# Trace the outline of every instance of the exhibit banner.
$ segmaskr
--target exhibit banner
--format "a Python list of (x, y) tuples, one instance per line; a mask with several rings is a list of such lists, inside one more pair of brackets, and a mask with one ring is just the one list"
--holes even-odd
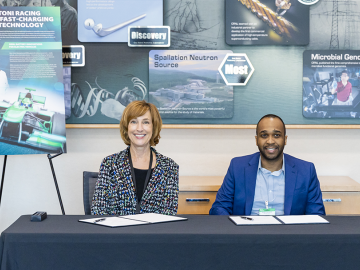
[(157, 106), (162, 118), (188, 118), (192, 119), (203, 118), (229, 118), (233, 117), (233, 87), (226, 84), (221, 75), (219, 74), (218, 69), (227, 54), (233, 51), (217, 50), (204, 51), (200, 50), (195, 51), (187, 50), (153, 50), (149, 52), (149, 101)]
[(33, 154), (66, 152), (64, 91), (63, 76), (60, 9), (60, 7), (0, 7), (0, 114), (1, 118), (0, 127), (0, 155)]
[(204, 50), (225, 49), (225, 21), (224, 17), (225, 13), (225, 9), (224, 0), (166, 0), (164, 3), (164, 25), (170, 26), (171, 30), (171, 49)]
[(127, 43), (109, 43), (101, 49), (99, 49), (99, 44), (86, 44), (86, 67), (72, 68), (71, 73), (71, 115), (66, 124), (118, 124), (125, 108), (129, 103), (135, 100), (147, 100), (148, 96), (148, 62), (149, 48), (134, 48), (128, 47)]
[(360, 97), (359, 93), (360, 85), (360, 50), (309, 50), (304, 52), (303, 57), (303, 116), (307, 118), (360, 118)]
[(309, 42), (309, 6), (303, 4), (298, 1), (282, 0), (226, 0), (226, 24), (226, 43), (230, 45), (307, 45)]
[(312, 5), (316, 4), (319, 0), (297, 0), (301, 3), (307, 5)]
[(134, 26), (132, 27), (128, 27), (128, 34), (129, 32), (128, 41), (128, 46), (131, 47), (170, 47), (170, 26), (152, 26), (144, 27)]
[(251, 77), (255, 70), (249, 59), (246, 54), (242, 53), (234, 53), (232, 54), (227, 54), (218, 69), (220, 74), (224, 80), (227, 85), (238, 86), (245, 86)]
[(124, 0), (120, 1), (106, 0), (99, 1), (87, 0), (78, 0), (78, 39), (82, 42), (128, 42), (128, 26), (163, 26), (163, 0)]
[(62, 49), (63, 66), (80, 67), (86, 66), (85, 65), (85, 47), (82, 45), (71, 45), (69, 46), (63, 46)]

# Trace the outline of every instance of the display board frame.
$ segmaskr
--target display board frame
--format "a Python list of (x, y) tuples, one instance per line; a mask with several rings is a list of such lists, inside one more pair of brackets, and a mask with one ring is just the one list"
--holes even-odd
[[(255, 129), (257, 125), (213, 125), (191, 124), (165, 124), (161, 127), (164, 129)], [(286, 125), (286, 129), (360, 129), (360, 125)], [(120, 125), (116, 124), (66, 124), (66, 128), (71, 129), (118, 129)]]
[[(173, 121), (169, 119), (164, 119), (163, 129), (252, 129), (260, 117), (267, 113), (274, 113), (283, 118), (289, 129), (360, 129), (360, 118), (352, 119), (306, 119), (301, 116), (301, 104), (302, 54), (305, 50), (327, 49), (330, 43), (330, 49), (342, 49), (342, 42), (337, 48), (330, 40), (331, 34), (331, 22), (323, 21), (328, 11), (332, 9), (332, 4), (326, 1), (322, 1), (310, 7), (310, 43), (306, 46), (254, 46), (230, 46), (226, 44), (223, 32), (225, 21), (225, 6), (223, 0), (214, 0), (210, 6), (206, 0), (197, 0), (193, 11), (201, 23), (192, 25), (188, 21), (183, 25), (184, 29), (173, 29), (177, 13), (170, 13), (178, 6), (179, 0), (163, 0), (163, 24), (172, 26), (170, 50), (189, 49), (201, 50), (205, 49), (219, 50), (223, 49), (231, 50), (235, 53), (246, 53), (250, 59), (256, 70), (248, 85), (234, 90), (236, 106), (233, 119), (223, 121), (219, 119), (192, 121)], [(93, 88), (99, 85), (106, 90), (115, 91), (128, 88), (132, 90), (133, 85), (129, 74), (133, 75), (141, 80), (146, 88), (149, 89), (147, 71), (144, 67), (144, 57), (149, 51), (145, 48), (137, 48), (135, 54), (128, 48), (124, 48), (127, 44), (116, 44), (116, 50), (122, 49), (129, 59), (123, 59), (122, 64), (128, 68), (123, 71), (115, 70), (100, 72), (102, 65), (97, 69), (87, 62), (87, 67), (73, 69), (75, 82), (85, 85), (85, 81), (89, 82)], [(66, 128), (118, 128), (117, 119), (109, 120), (95, 117), (81, 121), (69, 121)], [(92, 52), (97, 51), (101, 45), (86, 43), (85, 46), (90, 48), (86, 59), (95, 61), (101, 56), (92, 57)], [(358, 38), (360, 34), (352, 33), (348, 50), (353, 50), (357, 48), (352, 42)], [(285, 19), (297, 10), (293, 7), (283, 15)], [(77, 0), (70, 0), (69, 4), (78, 11)], [(117, 80), (110, 81), (106, 75), (114, 77), (115, 72)], [(344, 33), (339, 33), (338, 37), (340, 41), (344, 39)], [(79, 42), (72, 42), (68, 40), (65, 44), (82, 44)], [(108, 59), (112, 55), (111, 50), (106, 50)], [(101, 44), (107, 48), (113, 46), (110, 44)], [(211, 19), (206, 15), (212, 13)], [(111, 87), (105, 83), (112, 83)], [(112, 90), (112, 85), (117, 87)], [(360, 9), (357, 5), (354, 9)], [(116, 59), (113, 55), (111, 59)], [(247, 12), (252, 16), (251, 12)]]

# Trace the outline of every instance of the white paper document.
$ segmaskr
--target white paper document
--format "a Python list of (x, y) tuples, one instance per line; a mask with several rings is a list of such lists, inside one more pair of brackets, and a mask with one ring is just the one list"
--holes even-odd
[[(272, 216), (229, 216), (229, 219), (233, 221), (236, 225), (281, 225), (282, 223)], [(251, 219), (253, 220), (248, 220)]]
[(325, 224), (330, 222), (318, 215), (290, 215), (288, 216), (277, 216), (277, 218), (283, 222), (285, 224)]
[(95, 218), (79, 220), (81, 222), (91, 223), (93, 224), (111, 227), (131, 226), (136, 225), (140, 225), (149, 224), (149, 222), (134, 220), (127, 219), (123, 218), (115, 217), (108, 217), (104, 218), (98, 217), (99, 218)]
[(147, 213), (143, 214), (129, 215), (124, 216), (110, 217), (105, 217), (99, 216), (96, 218), (78, 220), (81, 222), (89, 223), (103, 226), (114, 227), (128, 226), (137, 225), (142, 225), (166, 222), (176, 221), (187, 220), (187, 218), (151, 213)]
[(121, 218), (122, 218), (141, 221), (151, 223), (156, 223), (167, 222), (176, 221), (187, 220), (187, 218), (180, 217), (169, 215), (165, 215), (153, 213), (143, 213), (145, 214), (140, 214), (121, 216)]

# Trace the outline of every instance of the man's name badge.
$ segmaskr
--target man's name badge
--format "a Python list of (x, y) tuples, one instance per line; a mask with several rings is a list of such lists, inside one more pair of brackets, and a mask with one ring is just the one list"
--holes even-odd
[(266, 209), (259, 209), (259, 215), (262, 215), (275, 216), (275, 208), (270, 208)]

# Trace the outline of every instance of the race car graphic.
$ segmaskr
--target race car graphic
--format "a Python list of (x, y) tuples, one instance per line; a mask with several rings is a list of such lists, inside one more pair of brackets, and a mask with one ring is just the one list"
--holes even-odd
[(46, 97), (34, 95), (35, 89), (25, 88), (28, 92), (26, 93), (20, 92), (17, 101), (12, 103), (6, 100), (0, 101), (0, 115), (1, 119), (0, 126), (0, 140), (8, 141), (25, 146), (39, 148), (54, 151), (61, 152), (66, 152), (66, 145), (65, 128), (64, 115), (56, 112), (51, 112), (44, 108), (46, 99)]

